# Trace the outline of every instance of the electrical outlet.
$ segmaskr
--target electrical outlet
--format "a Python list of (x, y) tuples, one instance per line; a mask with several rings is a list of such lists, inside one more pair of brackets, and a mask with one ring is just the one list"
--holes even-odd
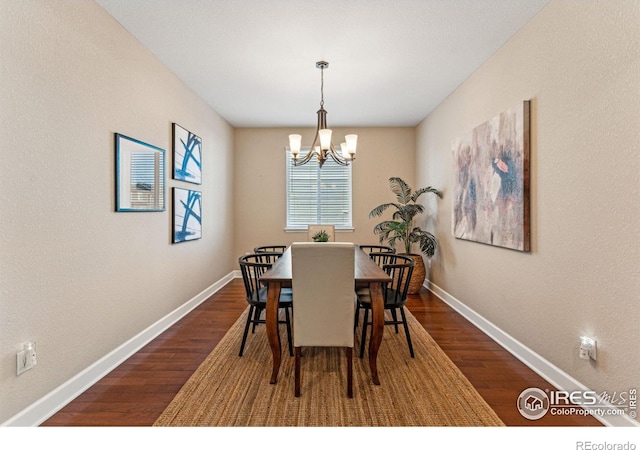
[(588, 360), (591, 359), (596, 360), (596, 340), (587, 336), (580, 336), (580, 349), (579, 354), (580, 358)]
[(37, 364), (36, 353), (36, 342), (29, 342), (24, 345), (22, 351), (17, 352), (17, 376), (28, 370), (32, 368)]

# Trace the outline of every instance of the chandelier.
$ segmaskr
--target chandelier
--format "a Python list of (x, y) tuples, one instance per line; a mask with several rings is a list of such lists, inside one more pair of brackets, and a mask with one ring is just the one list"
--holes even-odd
[(345, 136), (345, 142), (340, 144), (340, 151), (337, 151), (331, 140), (332, 130), (327, 128), (326, 118), (327, 112), (324, 108), (324, 94), (323, 89), (324, 83), (323, 76), (324, 70), (328, 67), (329, 63), (324, 61), (318, 61), (315, 66), (321, 70), (321, 95), (320, 108), (317, 112), (317, 126), (315, 136), (310, 151), (299, 159), (301, 147), (301, 135), (297, 134), (293, 134), (289, 135), (289, 145), (294, 165), (299, 166), (307, 163), (315, 156), (320, 168), (329, 157), (340, 165), (347, 166), (349, 162), (355, 159), (357, 140), (357, 135), (351, 134)]

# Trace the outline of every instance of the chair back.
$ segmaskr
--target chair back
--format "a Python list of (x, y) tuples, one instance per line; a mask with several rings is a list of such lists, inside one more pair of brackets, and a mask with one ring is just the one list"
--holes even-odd
[(378, 266), (382, 267), (386, 264), (392, 264), (396, 261), (392, 257), (396, 253), (382, 252), (372, 252), (368, 255)]
[(281, 254), (277, 253), (261, 253), (245, 255), (239, 258), (239, 263), (245, 288), (246, 298), (247, 302), (252, 305), (266, 301), (266, 296), (267, 288), (260, 283), (260, 279), (265, 272), (271, 268), (273, 263)]
[(262, 252), (258, 252), (253, 254), (254, 258), (253, 259), (257, 262), (269, 264), (272, 264), (283, 255), (283, 252), (270, 252), (264, 251)]
[(344, 347), (353, 347), (354, 340), (353, 325), (355, 318), (355, 245), (351, 243), (293, 243), (291, 247), (294, 320), (293, 330), (294, 338), (294, 347), (311, 346)]
[(384, 254), (384, 259), (382, 265), (383, 270), (393, 279), (383, 287), (383, 293), (385, 306), (393, 306), (398, 307), (402, 306), (406, 303), (409, 285), (413, 271), (415, 263), (413, 259), (407, 256), (392, 254)]
[(284, 245), (267, 245), (265, 246), (259, 246), (254, 248), (254, 253), (273, 252), (285, 253), (284, 252), (288, 246)]
[(369, 254), (373, 252), (378, 253), (395, 253), (395, 248), (391, 247), (392, 246), (378, 245), (359, 245), (360, 249), (364, 251), (365, 253)]
[(313, 237), (318, 233), (322, 231), (326, 232), (328, 236), (328, 242), (335, 242), (335, 225), (329, 225), (315, 224), (313, 225), (308, 225), (307, 236), (307, 241), (312, 242), (314, 241)]

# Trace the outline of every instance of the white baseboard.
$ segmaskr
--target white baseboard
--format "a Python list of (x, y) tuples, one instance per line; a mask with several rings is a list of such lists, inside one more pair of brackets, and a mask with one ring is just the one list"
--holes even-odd
[[(531, 369), (558, 389), (568, 391), (584, 391), (590, 389), (542, 357), (480, 315), (450, 294), (432, 282), (427, 280), (424, 286), (460, 314)], [(640, 426), (638, 422), (632, 419), (627, 414), (612, 416), (593, 416), (603, 424), (609, 426)], [(514, 399), (514, 409), (516, 404), (516, 399)]]
[(235, 270), (204, 290), (188, 301), (103, 357), (81, 372), (2, 424), (0, 426), (38, 426), (115, 368), (150, 342), (167, 329), (186, 315), (233, 279), (235, 275)]

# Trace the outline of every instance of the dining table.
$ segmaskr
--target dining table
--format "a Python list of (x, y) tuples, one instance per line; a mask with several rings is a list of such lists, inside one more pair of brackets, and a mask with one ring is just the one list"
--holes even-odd
[[(372, 306), (372, 330), (369, 344), (368, 357), (372, 380), (375, 385), (380, 385), (377, 367), (377, 357), (384, 331), (384, 306), (382, 285), (391, 281), (391, 277), (362, 250), (356, 244), (355, 249), (354, 291), (361, 288), (369, 288)], [(273, 358), (273, 364), (270, 384), (276, 384), (281, 362), (281, 347), (278, 324), (279, 299), (282, 288), (290, 288), (292, 284), (292, 271), (291, 250), (289, 246), (279, 259), (275, 261), (271, 268), (262, 275), (261, 282), (268, 287), (266, 306), (266, 331)]]

